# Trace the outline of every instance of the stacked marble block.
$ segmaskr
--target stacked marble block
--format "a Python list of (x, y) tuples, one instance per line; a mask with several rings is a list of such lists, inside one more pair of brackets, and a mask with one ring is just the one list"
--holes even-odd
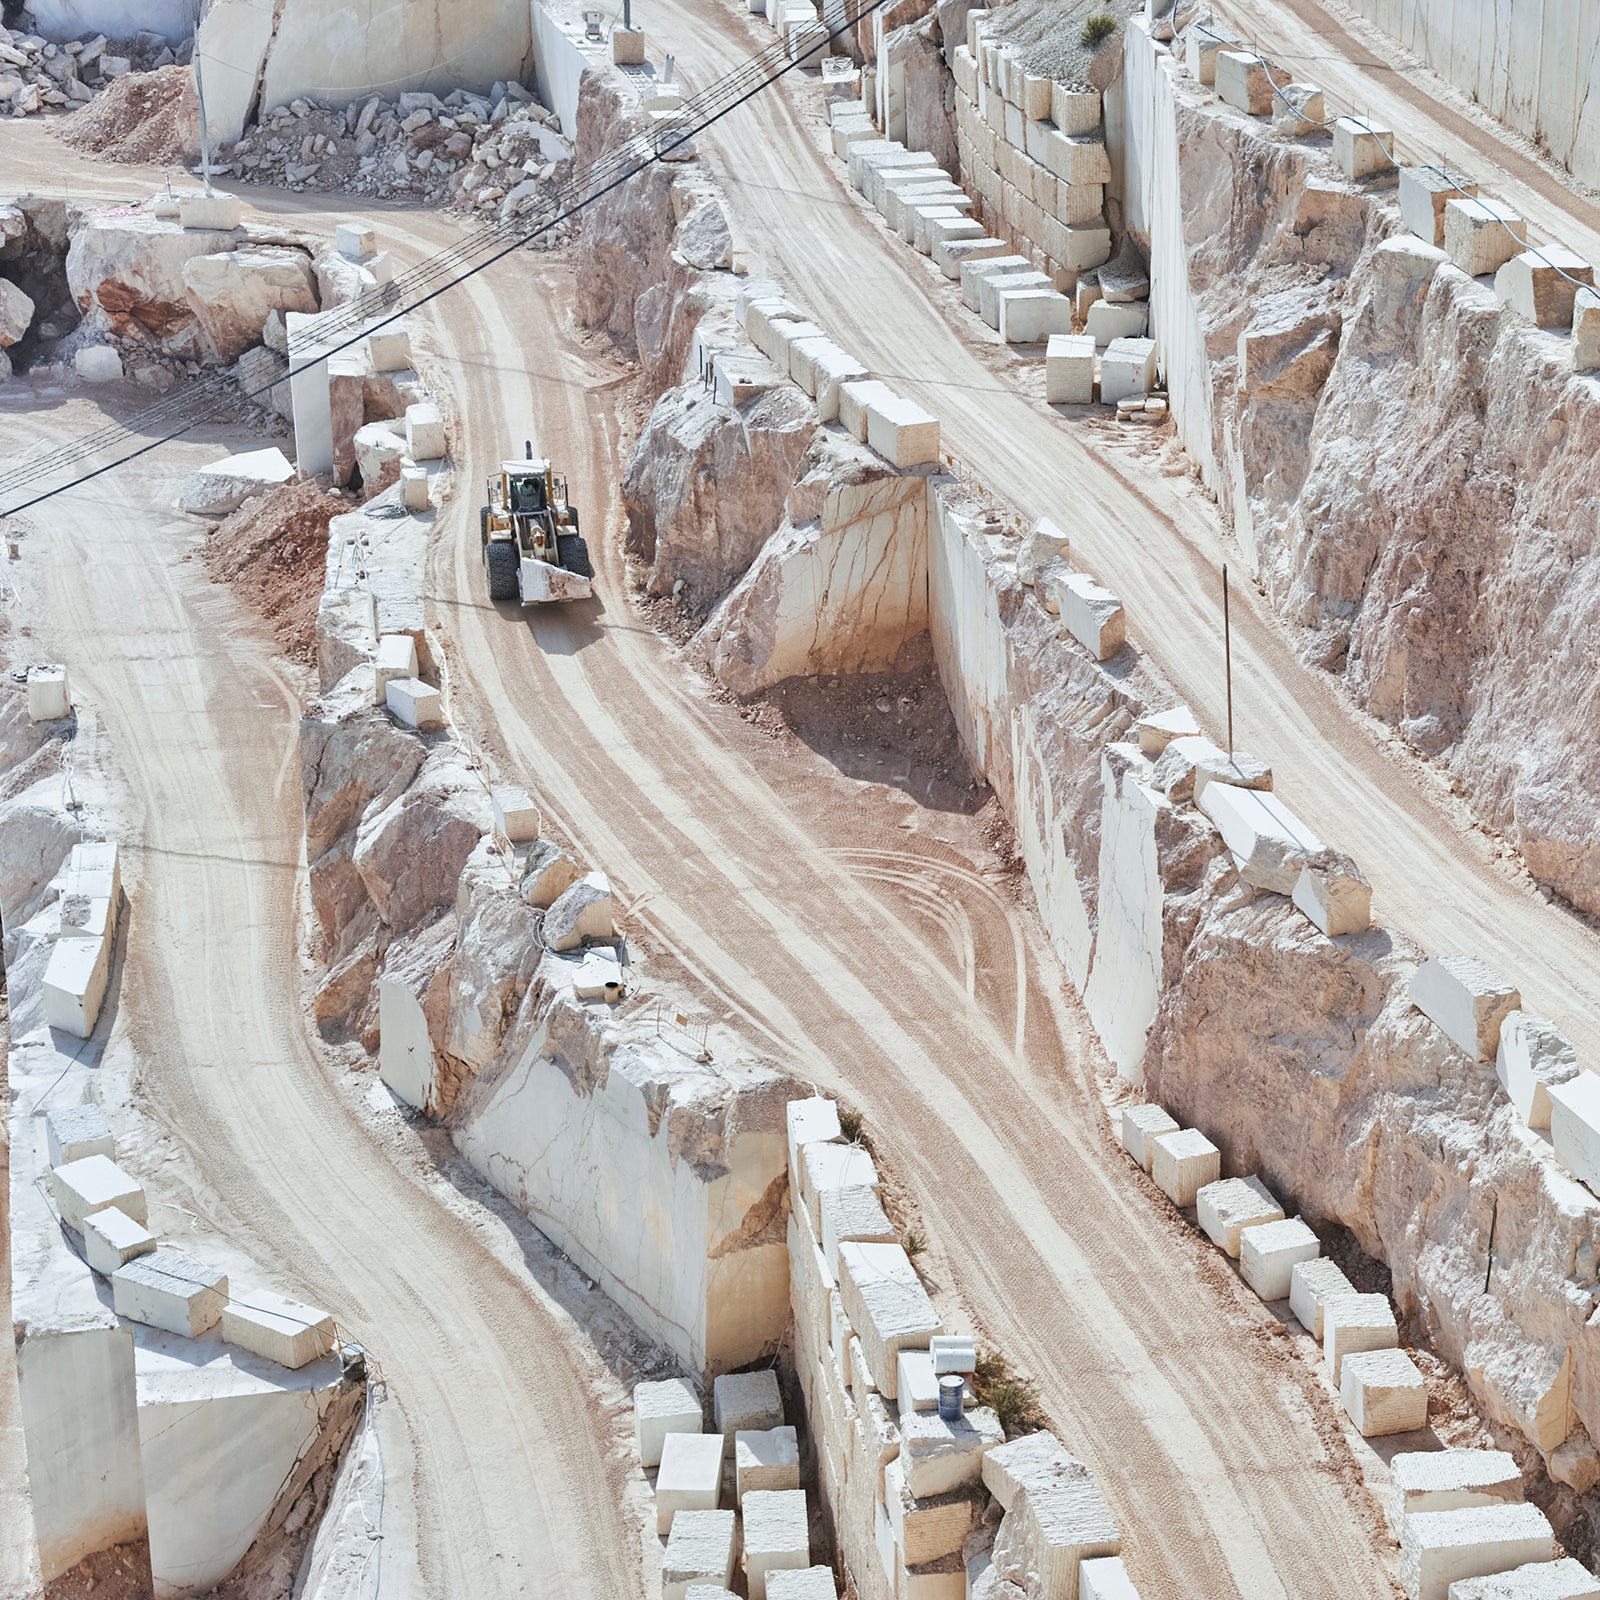
[(1445, 253), (1450, 263), (1473, 278), (1493, 274), (1496, 295), (1508, 308), (1544, 330), (1571, 330), (1573, 359), (1576, 370), (1600, 369), (1600, 295), (1595, 291), (1593, 265), (1561, 245), (1529, 246), (1526, 220), (1504, 204), (1480, 195), (1477, 183), (1468, 176), (1437, 167), (1405, 167), (1400, 172), (1400, 201), (1403, 220), (1412, 234)]
[(1522, 1476), (1510, 1454), (1490, 1450), (1448, 1449), (1440, 1451), (1396, 1454), (1391, 1461), (1392, 1487), (1389, 1512), (1400, 1541), (1403, 1582), (1414, 1600), (1600, 1600), (1600, 1583), (1575, 1560), (1555, 1560), (1552, 1530), (1542, 1511), (1523, 1502)]
[(93, 1035), (109, 981), (114, 951), (121, 891), (118, 846), (110, 842), (85, 842), (71, 847), (60, 883), (58, 932), (43, 977), (42, 997), (45, 1020), (50, 1027), (85, 1040)]
[(116, 1315), (191, 1339), (220, 1324), (224, 1341), (293, 1369), (332, 1351), (335, 1340), (333, 1321), (327, 1314), (264, 1291), (251, 1291), (248, 1303), (230, 1300), (227, 1275), (172, 1247), (160, 1244), (148, 1227), (148, 1201), (143, 1185), (115, 1163), (115, 1139), (102, 1110), (87, 1104), (51, 1111), (45, 1120), (51, 1195), (61, 1221), (82, 1241), (84, 1258), (92, 1271), (110, 1281)]
[(1090, 573), (1072, 570), (1067, 535), (1049, 518), (1038, 519), (1017, 558), (1018, 581), (1034, 590), (1035, 597), (1050, 615), (1059, 618), (1061, 636), (1072, 638), (1095, 659), (1103, 661), (1119, 653), (1126, 641), (1126, 613), (1119, 598), (1103, 587)]
[[(992, 1565), (1001, 1569), (990, 1582), (1036, 1582), (1039, 1595), (1099, 1600), (1138, 1600), (1120, 1560), (1120, 1534), (1087, 1469), (1046, 1433), (1007, 1445), (996, 1413), (975, 1403), (967, 1383), (958, 1417), (939, 1414), (939, 1381), (975, 1372), (977, 1351), (971, 1338), (946, 1332), (877, 1199), (877, 1174), (865, 1152), (843, 1142), (835, 1104), (817, 1097), (790, 1103), (787, 1114), (792, 1205), (790, 1229), (797, 1360), (808, 1395), (825, 1493), (833, 1493), (835, 1520), (847, 1525), (858, 1512), (837, 1502), (841, 1496), (869, 1496), (874, 1542), (888, 1592), (928, 1600), (966, 1600)], [(962, 1549), (985, 1516), (992, 1493), (1005, 1511), (993, 1548), (966, 1563)], [(806, 1375), (807, 1351), (823, 1370)], [(769, 1600), (782, 1600), (775, 1583), (768, 1587)], [(835, 1395), (845, 1403), (830, 1422)]]
[[(816, 402), (823, 423), (838, 423), (899, 469), (936, 466), (940, 463), (940, 431), (938, 419), (920, 406), (870, 378), (867, 368), (836, 345), (820, 326), (787, 300), (775, 283), (758, 283), (742, 289), (735, 299), (735, 315), (740, 328), (776, 376), (791, 380)], [(729, 404), (740, 404), (739, 390), (727, 379), (729, 351), (713, 356), (713, 370), (717, 372), (718, 398)]]
[(1476, 958), (1456, 955), (1431, 957), (1414, 974), (1408, 990), (1412, 1004), (1473, 1062), (1494, 1061), (1497, 1079), (1527, 1128), (1547, 1132), (1559, 1162), (1593, 1192), (1600, 1195), (1600, 1077), (1582, 1068), (1573, 1049), (1552, 1023), (1522, 1010), (1520, 991)]
[(1241, 1276), (1265, 1303), (1289, 1299), (1291, 1310), (1322, 1347), (1328, 1376), (1358, 1431), (1368, 1438), (1425, 1427), (1427, 1402), (1424, 1378), (1409, 1356), (1399, 1348), (1395, 1316), (1385, 1296), (1357, 1294), (1337, 1266), (1320, 1258), (1320, 1241), (1302, 1219), (1290, 1218), (1257, 1176), (1221, 1178), (1221, 1151), (1197, 1129), (1183, 1129), (1161, 1106), (1144, 1102), (1122, 1109), (1120, 1142), (1130, 1156), (1178, 1207), (1195, 1206), (1197, 1224), (1218, 1248), (1240, 1264)]
[[(1104, 217), (1105, 186), (1111, 178), (1099, 93), (1085, 85), (1057, 83), (1028, 72), (1015, 48), (987, 36), (987, 11), (977, 7), (967, 13), (967, 38), (950, 55), (956, 90), (956, 128), (961, 170), (985, 230), (979, 237), (1006, 243), (1057, 292), (1071, 295), (1079, 274), (1102, 264), (1111, 256), (1111, 236)], [(1023, 310), (1010, 313), (1020, 326)]]

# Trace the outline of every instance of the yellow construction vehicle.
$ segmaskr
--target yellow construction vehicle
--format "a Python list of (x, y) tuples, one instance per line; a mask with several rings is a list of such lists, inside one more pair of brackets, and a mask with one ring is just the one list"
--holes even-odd
[(580, 533), (578, 512), (570, 503), (565, 479), (554, 474), (548, 461), (534, 458), (530, 441), (525, 444), (525, 459), (502, 461), (499, 472), (488, 480), (488, 503), (481, 508), (482, 551), (491, 601), (517, 600), (524, 606), (547, 601), (589, 598), (592, 592), (592, 572), (586, 543)]

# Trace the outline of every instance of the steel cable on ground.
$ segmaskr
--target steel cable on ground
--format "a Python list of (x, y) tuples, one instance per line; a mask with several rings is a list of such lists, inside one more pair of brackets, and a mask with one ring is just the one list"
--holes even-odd
[[(311, 343), (302, 344), (305, 359), (269, 381), (238, 393), (256, 399), (435, 299), (565, 221), (677, 149), (820, 52), (825, 46), (891, 0), (851, 0), (843, 19), (833, 26), (821, 22), (798, 31), (799, 41), (779, 39), (678, 107), (671, 124), (626, 139), (539, 204), (532, 213), (487, 225), (459, 243), (442, 250), (393, 280), (318, 318)], [(47, 454), (20, 461), (0, 476), (0, 497), (24, 492), (48, 477), (65, 472), (140, 432), (156, 432), (158, 436), (121, 456), (0, 510), (0, 517), (13, 516), (155, 450), (193, 430), (208, 418), (207, 402), (237, 391), (221, 374)]]
[[(1173, 35), (1175, 44), (1190, 31), (1201, 34), (1213, 42), (1253, 59), (1266, 70), (1273, 98), (1281, 102), (1301, 123), (1322, 128), (1332, 128), (1341, 120), (1357, 121), (1368, 133), (1380, 130), (1365, 113), (1353, 109), (1347, 117), (1313, 118), (1305, 115), (1303, 109), (1288, 99), (1280, 85), (1274, 81), (1274, 68), (1265, 57), (1245, 43), (1216, 33), (1197, 19)], [(1594, 287), (1568, 273), (1524, 237), (1519, 237), (1505, 220), (1493, 214), (1491, 219), (1500, 225), (1526, 252), (1534, 255), (1548, 268), (1580, 289)], [(1464, 199), (1482, 199), (1459, 187), (1461, 175), (1435, 163), (1424, 160), (1416, 163), (1418, 167), (1437, 176), (1450, 186), (1446, 193), (1452, 192)], [(1380, 141), (1380, 150), (1391, 168), (1402, 170), (1401, 164), (1390, 150), (1383, 148)], [(1319, 84), (1318, 91), (1331, 98), (1338, 96)]]

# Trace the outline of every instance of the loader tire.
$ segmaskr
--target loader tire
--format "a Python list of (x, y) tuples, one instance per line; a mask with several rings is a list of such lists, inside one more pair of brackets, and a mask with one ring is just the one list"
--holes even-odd
[(575, 534), (557, 536), (557, 547), (561, 565), (564, 569), (584, 578), (593, 578), (592, 570), (587, 543), (582, 536)]
[(484, 545), (484, 556), (488, 582), (489, 598), (493, 601), (517, 600), (519, 594), (519, 575), (517, 555), (513, 545), (504, 541), (491, 541)]

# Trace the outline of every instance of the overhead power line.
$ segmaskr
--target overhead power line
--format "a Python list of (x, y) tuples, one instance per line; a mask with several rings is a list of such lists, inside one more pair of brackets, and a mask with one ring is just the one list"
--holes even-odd
[[(808, 60), (891, 0), (847, 0), (841, 21), (819, 22), (801, 30), (795, 48), (781, 37), (680, 105), (672, 120), (620, 141), (581, 173), (540, 197), (534, 211), (488, 224), (344, 306), (318, 316), (311, 329), (315, 351), (297, 365), (294, 358), (310, 345), (291, 346), (289, 371), (267, 383), (242, 391), (247, 399), (259, 397), (434, 300), (575, 215), (675, 151)], [(219, 374), (189, 386), (124, 420), (22, 461), (0, 475), (0, 500), (11, 502), (0, 516), (13, 516), (152, 452), (210, 420), (216, 403), (237, 390), (225, 374)], [(138, 437), (146, 442), (86, 471), (86, 464)], [(38, 487), (55, 476), (64, 480), (47, 488)]]

